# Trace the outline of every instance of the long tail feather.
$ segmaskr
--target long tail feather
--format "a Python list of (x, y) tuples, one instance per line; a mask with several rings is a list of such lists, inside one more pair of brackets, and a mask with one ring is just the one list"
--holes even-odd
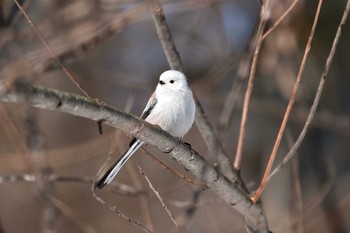
[(115, 177), (123, 166), (132, 155), (141, 147), (144, 142), (138, 139), (133, 143), (131, 144), (129, 148), (118, 160), (104, 175), (102, 178), (95, 183), (95, 187), (99, 188), (97, 189), (102, 189), (105, 185), (110, 183)]

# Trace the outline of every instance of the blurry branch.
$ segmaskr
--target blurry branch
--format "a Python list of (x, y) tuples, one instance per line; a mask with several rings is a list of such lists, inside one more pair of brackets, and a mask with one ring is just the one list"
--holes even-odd
[(234, 164), (234, 168), (237, 170), (240, 170), (243, 153), (245, 135), (246, 131), (246, 125), (248, 118), (248, 114), (250, 103), (254, 82), (257, 67), (257, 63), (259, 55), (263, 40), (262, 37), (270, 12), (269, 5), (269, 0), (261, 6), (260, 20), (256, 35), (256, 39), (253, 43), (253, 47), (255, 47), (253, 58), (250, 69), (249, 78), (247, 88), (244, 96), (244, 100), (242, 113), (238, 140), (237, 147)]
[(243, 55), (241, 60), (238, 66), (236, 77), (227, 96), (224, 104), (219, 118), (217, 128), (218, 126), (219, 135), (221, 140), (224, 140), (228, 131), (230, 127), (229, 126), (233, 117), (234, 111), (238, 104), (241, 97), (244, 86), (244, 81), (247, 76), (251, 62), (253, 47), (253, 41), (251, 41), (247, 52)]
[(308, 56), (311, 49), (311, 45), (316, 28), (323, 0), (319, 0), (317, 9), (315, 15), (314, 20), (309, 36), (304, 53), (299, 70), (292, 92), (291, 96), (288, 103), (278, 134), (274, 145), (263, 177), (259, 187), (256, 192), (252, 198), (252, 200), (254, 203), (259, 200), (261, 196), (266, 184), (276, 156), (285, 128), (289, 119), (289, 116), (295, 101), (295, 99), (303, 73)]
[[(85, 36), (76, 38), (76, 41), (71, 41), (68, 44), (64, 37), (47, 43), (55, 50), (59, 62), (63, 63), (65, 60), (77, 57), (83, 53), (96, 48), (97, 46), (116, 33), (120, 31), (128, 25), (141, 18), (147, 10), (146, 4), (140, 4), (121, 13), (116, 17), (111, 20), (104, 20), (101, 22), (94, 24), (89, 33), (85, 33)], [(56, 68), (57, 64), (56, 59), (53, 59), (51, 54), (47, 54), (46, 50), (40, 50), (29, 53), (18, 59), (7, 64), (0, 71), (0, 76), (3, 80), (0, 81), (0, 93), (5, 92), (18, 77), (26, 75), (31, 76), (31, 75), (40, 74), (51, 69)]]
[(164, 208), (169, 217), (176, 227), (179, 232), (181, 232), (177, 223), (175, 219), (168, 208), (165, 204), (162, 197), (161, 197), (159, 193), (154, 187), (149, 178), (148, 178), (139, 164), (137, 164), (137, 166), (141, 175), (144, 177), (147, 182), (149, 187), (156, 196), (157, 198), (160, 202), (162, 206), (162, 208)]
[(329, 160), (323, 164), (327, 167), (326, 168), (325, 174), (326, 172), (324, 183), (320, 185), (318, 192), (314, 195), (312, 197), (305, 205), (304, 210), (305, 216), (308, 215), (312, 214), (313, 211), (320, 206), (320, 205), (325, 199), (331, 190), (336, 178), (336, 167), (334, 163), (333, 163), (331, 159), (327, 159)]
[(268, 177), (268, 182), (272, 180), (282, 169), (295, 154), (303, 140), (310, 127), (312, 121), (315, 115), (322, 93), (326, 79), (336, 51), (339, 40), (341, 36), (342, 30), (347, 20), (350, 9), (350, 0), (348, 0), (340, 23), (337, 30), (332, 46), (325, 65), (324, 70), (321, 77), (313, 103), (311, 107), (306, 121), (302, 130), (294, 144), (283, 160)]
[(187, 232), (190, 224), (189, 224), (193, 219), (197, 211), (198, 209), (199, 211), (200, 204), (199, 204), (202, 192), (206, 188), (201, 185), (194, 190), (191, 195), (191, 199), (189, 201), (188, 205), (186, 206), (185, 213), (182, 215), (180, 217), (178, 221), (180, 226), (183, 231)]
[(91, 189), (92, 195), (95, 199), (96, 200), (104, 206), (114, 212), (128, 222), (134, 225), (140, 229), (144, 232), (148, 233), (152, 233), (152, 231), (151, 231), (144, 226), (142, 224), (135, 220), (130, 218), (122, 212), (115, 206), (110, 205), (97, 195), (95, 191), (95, 187), (94, 183), (96, 182), (92, 182), (91, 185)]
[(97, 233), (98, 231), (87, 221), (82, 218), (74, 209), (57, 198), (53, 196), (48, 197), (50, 198), (51, 203), (65, 216), (74, 223), (86, 233)]
[[(177, 140), (160, 128), (142, 120), (132, 115), (106, 105), (98, 101), (76, 95), (38, 87), (31, 87), (27, 92), (23, 92), (23, 88), (20, 84), (15, 86), (10, 92), (0, 97), (1, 101), (14, 102), (23, 101), (24, 98), (33, 106), (39, 108), (66, 113), (90, 119), (96, 121), (103, 120), (104, 123), (113, 127), (118, 128), (154, 146), (181, 164), (198, 179), (205, 183), (212, 191), (222, 199), (230, 206), (236, 210), (250, 222), (249, 226), (259, 232), (268, 232), (266, 219), (261, 204), (252, 204), (249, 197), (243, 192), (237, 184), (231, 182), (196, 152), (180, 141)], [(106, 206), (106, 203), (94, 196)]]
[[(2, 0), (0, 0), (0, 30), (4, 25), (5, 27), (5, 19), (3, 5), (4, 4)], [(1, 226), (0, 228), (0, 233), (1, 231)]]
[(183, 68), (180, 56), (177, 50), (170, 31), (168, 27), (164, 13), (161, 5), (160, 4), (159, 0), (148, 0), (152, 14), (153, 20), (154, 21), (157, 33), (167, 60), (171, 68), (171, 69), (176, 70), (183, 72)]
[[(216, 154), (218, 159), (220, 170), (232, 181), (238, 182), (242, 187), (243, 183), (236, 172), (232, 169), (231, 162), (228, 157), (219, 139), (215, 134), (214, 130), (207, 117), (198, 99), (194, 92), (194, 97), (196, 105), (196, 124), (204, 139), (208, 147), (212, 154)], [(171, 32), (167, 24), (163, 10), (161, 5), (158, 0), (148, 0), (152, 14), (157, 33), (166, 56), (168, 62), (171, 68), (175, 70), (183, 71), (181, 60), (178, 52), (175, 46)]]
[(262, 39), (264, 40), (279, 24), (280, 26), (280, 24), (284, 19), (293, 9), (296, 5), (296, 4), (298, 1), (299, 0), (294, 0), (292, 4), (290, 6), (283, 14), (274, 24), (268, 31), (264, 33)]
[[(153, 232), (154, 230), (154, 225), (151, 218), (150, 214), (150, 210), (146, 197), (146, 195), (137, 195), (138, 198), (142, 216), (145, 224), (148, 229)], [(120, 142), (121, 131), (120, 131), (116, 129), (115, 130), (114, 134), (112, 138), (109, 152), (108, 157), (98, 173), (99, 175), (101, 172), (102, 168), (106, 167), (107, 164), (114, 154), (118, 153), (118, 154), (122, 153), (119, 146), (118, 142)], [(143, 190), (142, 184), (137, 174), (136, 173), (129, 164), (128, 165), (127, 163), (126, 168), (133, 183), (136, 188), (136, 190)], [(125, 105), (124, 110), (126, 112), (130, 112), (134, 102), (134, 96), (130, 94)], [(116, 182), (112, 182), (113, 185)]]
[[(42, 233), (53, 233), (57, 232), (57, 227), (56, 222), (57, 214), (56, 210), (48, 197), (53, 194), (54, 191), (52, 183), (47, 181), (45, 178), (46, 175), (51, 173), (52, 171), (47, 161), (46, 153), (44, 149), (44, 144), (45, 142), (40, 130), (38, 120), (33, 108), (32, 110), (29, 104), (26, 99), (24, 99), (26, 114), (25, 118), (26, 134), (26, 140), (28, 151), (27, 155), (33, 172), (35, 177), (35, 187), (38, 192), (40, 200), (42, 200), (43, 204), (42, 219)], [(30, 88), (26, 85), (24, 89), (25, 96)]]
[(0, 124), (4, 130), (11, 143), (13, 148), (22, 156), (24, 161), (28, 166), (30, 163), (27, 154), (29, 153), (25, 140), (21, 134), (14, 120), (10, 115), (9, 111), (3, 103), (0, 103), (0, 117), (1, 119)]
[[(147, 199), (147, 195), (141, 195), (143, 196), (138, 196), (138, 202), (143, 221), (147, 228), (154, 232), (156, 230), (155, 229), (151, 214), (150, 205)], [(134, 167), (129, 163), (130, 164), (126, 164), (126, 169), (128, 173), (128, 175), (132, 182), (134, 186), (137, 190), (143, 190), (143, 192), (148, 193), (144, 190), (143, 185), (141, 179), (138, 173)]]
[(199, 183), (198, 182), (190, 179), (179, 172), (175, 170), (168, 166), (164, 163), (158, 159), (152, 154), (147, 150), (143, 148), (141, 148), (147, 155), (151, 157), (153, 161), (159, 165), (161, 167), (167, 171), (173, 174), (179, 178), (190, 184), (191, 184), (195, 185)]
[[(53, 173), (44, 176), (45, 179), (50, 182), (64, 182), (83, 183), (90, 184), (94, 181), (94, 177), (86, 176), (69, 176), (57, 175)], [(121, 195), (133, 196), (146, 195), (146, 193), (142, 191), (137, 190), (129, 185), (113, 182), (112, 184), (107, 187), (106, 188)], [(18, 182), (36, 182), (37, 178), (34, 174), (21, 174), (19, 175), (0, 175), (0, 184)]]
[(35, 25), (29, 15), (27, 14), (18, 1), (19, 0), (14, 0), (14, 1), (19, 9), (25, 17), (30, 25), (33, 29), (41, 41), (45, 46), (50, 53), (53, 58), (59, 65), (62, 70), (67, 76), (78, 88), (86, 97), (90, 97), (79, 82), (78, 81), (77, 79), (67, 67), (63, 65), (64, 64), (60, 61), (58, 56), (54, 49), (50, 46), (48, 42), (44, 37), (42, 34)]
[[(146, 198), (146, 195), (137, 195), (141, 212), (145, 225), (150, 231), (154, 232), (154, 225), (151, 218), (149, 205)], [(120, 148), (118, 142), (120, 142), (121, 131), (116, 129), (115, 130), (114, 134), (112, 138), (109, 152), (108, 157), (98, 173), (99, 175), (101, 172), (102, 168), (107, 167), (108, 170), (107, 164), (114, 154), (121, 154)], [(143, 190), (142, 184), (138, 176), (135, 171), (133, 171), (131, 166), (129, 165), (131, 164), (126, 164), (126, 168), (131, 179), (137, 191), (138, 190)], [(134, 96), (130, 94), (125, 105), (124, 110), (126, 112), (130, 112), (134, 102)], [(113, 185), (116, 182), (112, 182)]]
[[(297, 155), (291, 162), (291, 170), (290, 168), (291, 176), (292, 190), (291, 199), (290, 204), (291, 202), (290, 208), (291, 206), (292, 220), (291, 218), (294, 227), (295, 228), (291, 230), (295, 232), (296, 233), (302, 233), (304, 232), (303, 225), (303, 221), (304, 217), (303, 212), (303, 197), (302, 193), (301, 182), (299, 172), (299, 159)], [(294, 141), (290, 128), (287, 128), (286, 133), (286, 140), (289, 147), (293, 145)]]
[[(18, 22), (20, 18), (21, 14), (18, 14), (19, 10), (19, 9), (16, 2), (14, 2), (12, 3), (6, 18), (4, 18), (3, 26), (9, 26)], [(30, 0), (18, 0), (18, 2), (23, 8), (27, 8), (29, 6), (30, 2)], [(0, 1), (3, 5), (2, 1)]]

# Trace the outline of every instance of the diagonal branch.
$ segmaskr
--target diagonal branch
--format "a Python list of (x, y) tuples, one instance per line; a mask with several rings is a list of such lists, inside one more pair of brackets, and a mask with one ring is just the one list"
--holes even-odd
[[(213, 127), (210, 123), (206, 115), (204, 110), (195, 94), (194, 93), (194, 97), (196, 105), (196, 125), (198, 128), (204, 139), (204, 140), (212, 154), (216, 154), (217, 158), (218, 158), (219, 166), (223, 173), (232, 181), (237, 181), (242, 185), (243, 183), (236, 172), (232, 169), (231, 162), (226, 153), (219, 139), (216, 135)], [(171, 68), (176, 70), (183, 71), (181, 60), (172, 37), (171, 32), (166, 21), (164, 13), (161, 5), (159, 0), (148, 0), (152, 14), (157, 33), (168, 62)]]
[(124, 131), (154, 146), (170, 157), (174, 159), (190, 172), (198, 179), (205, 183), (210, 189), (230, 206), (243, 215), (249, 224), (249, 227), (255, 229), (256, 232), (268, 232), (267, 222), (261, 205), (252, 203), (249, 197), (241, 190), (237, 184), (231, 182), (196, 152), (161, 129), (132, 115), (111, 107), (99, 101), (68, 93), (37, 87), (31, 87), (27, 92), (23, 92), (23, 86), (17, 84), (10, 92), (4, 95), (0, 96), (0, 100), (10, 102), (17, 102), (26, 99), (31, 105), (35, 107), (54, 111), (67, 113), (73, 115), (90, 119), (96, 121), (101, 120), (106, 124)]

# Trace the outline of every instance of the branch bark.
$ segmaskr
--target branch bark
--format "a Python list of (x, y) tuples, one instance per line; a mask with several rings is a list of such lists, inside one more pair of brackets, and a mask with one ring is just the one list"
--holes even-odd
[(260, 204), (253, 204), (248, 196), (241, 190), (237, 184), (231, 182), (195, 151), (189, 148), (183, 143), (177, 140), (160, 128), (142, 120), (132, 115), (111, 107), (102, 102), (77, 95), (39, 87), (27, 87), (25, 93), (22, 85), (17, 84), (6, 94), (0, 96), (0, 100), (8, 102), (18, 102), (26, 99), (27, 103), (38, 108), (67, 113), (73, 115), (90, 119), (96, 121), (102, 121), (108, 125), (122, 130), (154, 146), (184, 166), (184, 168), (207, 185), (211, 190), (228, 204), (244, 216), (250, 229), (254, 232), (269, 232), (264, 212)]

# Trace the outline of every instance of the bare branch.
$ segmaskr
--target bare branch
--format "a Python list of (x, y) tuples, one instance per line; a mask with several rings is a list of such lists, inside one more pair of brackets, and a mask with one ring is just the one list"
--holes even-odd
[(146, 175), (143, 170), (139, 164), (137, 164), (137, 166), (141, 175), (144, 177), (147, 182), (149, 187), (156, 196), (160, 202), (162, 206), (162, 208), (164, 208), (169, 217), (174, 224), (178, 230), (179, 231), (180, 231), (179, 227), (175, 219), (168, 208), (165, 204), (162, 197), (160, 196), (159, 192), (155, 189), (150, 180)]
[(248, 113), (250, 105), (250, 101), (253, 89), (253, 86), (257, 67), (257, 63), (259, 55), (263, 40), (262, 37), (264, 29), (268, 19), (269, 10), (268, 6), (269, 0), (261, 7), (261, 13), (260, 20), (256, 36), (256, 42), (254, 43), (256, 46), (254, 52), (253, 59), (250, 70), (248, 85), (244, 96), (244, 100), (242, 113), (240, 127), (239, 136), (237, 146), (236, 154), (235, 156), (234, 167), (236, 170), (240, 170), (241, 162), (243, 154), (244, 142), (246, 129), (246, 125), (248, 118)]
[(115, 206), (110, 205), (97, 195), (95, 191), (95, 186), (93, 181), (91, 184), (91, 189), (92, 195), (97, 201), (110, 210), (114, 212), (125, 220), (134, 225), (143, 231), (147, 233), (152, 233), (152, 231), (151, 231), (145, 227), (140, 223), (137, 221), (130, 218), (125, 214), (122, 212)]
[[(232, 181), (237, 181), (242, 185), (243, 183), (236, 172), (232, 169), (231, 163), (220, 141), (216, 135), (213, 128), (208, 119), (206, 115), (204, 110), (195, 94), (194, 93), (194, 97), (196, 105), (196, 125), (201, 133), (208, 147), (212, 154), (216, 154), (219, 164), (220, 168), (225, 175)], [(151, 10), (153, 17), (154, 23), (156, 27), (157, 33), (166, 56), (169, 64), (172, 69), (183, 71), (183, 69), (180, 57), (173, 40), (170, 30), (168, 26), (159, 0), (148, 0), (150, 5)]]
[(281, 170), (296, 153), (300, 145), (304, 139), (306, 134), (308, 131), (317, 109), (323, 90), (326, 79), (331, 65), (342, 33), (342, 29), (346, 22), (350, 9), (350, 0), (348, 0), (347, 4), (345, 9), (340, 23), (337, 30), (333, 43), (332, 47), (328, 56), (324, 70), (322, 74), (312, 106), (311, 106), (309, 114), (302, 130), (294, 144), (283, 160), (268, 177), (268, 182), (270, 182)]
[(296, 95), (302, 76), (308, 56), (311, 49), (311, 45), (316, 27), (317, 25), (320, 12), (323, 0), (319, 0), (318, 6), (316, 11), (312, 28), (309, 37), (300, 67), (292, 92), (287, 108), (280, 127), (275, 143), (273, 148), (263, 177), (260, 185), (252, 199), (254, 203), (259, 199), (266, 184), (269, 175), (280, 144), (286, 125), (288, 121), (291, 110), (294, 104), (295, 99)]
[(283, 14), (274, 24), (267, 32), (265, 32), (262, 38), (263, 40), (278, 26), (293, 9), (296, 5), (298, 1), (299, 0), (294, 0), (292, 4), (289, 7)]
[[(144, 4), (140, 4), (123, 12), (116, 17), (115, 18), (96, 23), (86, 35), (86, 36), (77, 38), (77, 42), (71, 43), (67, 46), (64, 38), (51, 41), (49, 43), (55, 51), (57, 55), (57, 59), (62, 62), (71, 58), (77, 57), (84, 52), (90, 51), (106, 40), (116, 33), (120, 31), (128, 25), (140, 19), (148, 9)], [(0, 71), (0, 75), (3, 79), (0, 83), (0, 93), (5, 92), (18, 77), (28, 75), (39, 74), (43, 72), (57, 67), (56, 59), (52, 59), (52, 55), (46, 53), (47, 47), (45, 49), (28, 53), (24, 56), (16, 60), (5, 65)]]
[(73, 222), (85, 232), (88, 233), (97, 233), (98, 231), (87, 221), (82, 218), (76, 211), (59, 199), (53, 196), (49, 196), (50, 200), (56, 208), (60, 210), (63, 214), (64, 215)]
[(78, 88), (86, 97), (90, 97), (79, 82), (78, 81), (77, 79), (67, 67), (63, 65), (63, 64), (59, 59), (59, 58), (57, 54), (49, 44), (42, 34), (35, 25), (30, 17), (25, 11), (21, 5), (19, 4), (17, 0), (14, 0), (14, 1), (21, 12), (25, 17), (30, 25), (38, 36), (42, 42), (48, 50), (52, 56), (59, 65), (62, 70), (67, 76)]
[(8, 94), (0, 97), (2, 101), (14, 102), (26, 99), (32, 106), (53, 111), (63, 112), (97, 121), (103, 119), (105, 124), (118, 128), (156, 147), (182, 165), (198, 179), (205, 183), (209, 188), (226, 202), (230, 206), (236, 210), (246, 218), (252, 228), (259, 232), (268, 232), (266, 219), (261, 204), (252, 204), (249, 197), (242, 191), (236, 183), (232, 183), (196, 152), (180, 141), (177, 140), (160, 128), (138, 118), (132, 115), (111, 107), (99, 101), (93, 100), (80, 96), (43, 88), (33, 87), (25, 95), (20, 85), (18, 85), (11, 90)]
[[(42, 220), (41, 233), (53, 233), (57, 232), (57, 228), (56, 221), (57, 214), (56, 210), (49, 197), (53, 192), (53, 188), (52, 184), (45, 179), (45, 175), (52, 173), (52, 169), (47, 162), (46, 157), (46, 152), (44, 148), (45, 141), (41, 133), (37, 116), (34, 111), (34, 109), (29, 109), (30, 105), (27, 104), (27, 100), (22, 100), (26, 104), (25, 106), (26, 114), (25, 118), (26, 134), (26, 142), (28, 150), (27, 156), (31, 166), (31, 170), (32, 170), (35, 176), (35, 187), (39, 195), (40, 200), (42, 200), (44, 205), (43, 207)], [(28, 91), (29, 88), (26, 84), (24, 87), (24, 92)]]

